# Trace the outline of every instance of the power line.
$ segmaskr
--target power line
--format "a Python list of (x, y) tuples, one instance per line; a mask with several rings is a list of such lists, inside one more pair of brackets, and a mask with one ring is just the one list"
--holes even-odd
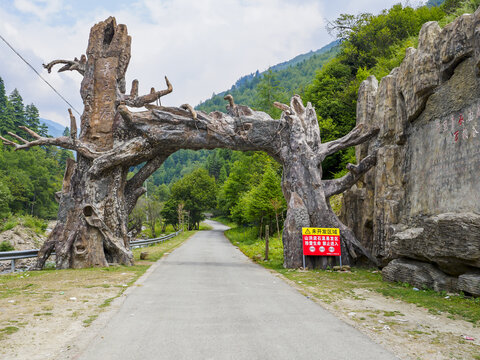
[(18, 52), (14, 49), (12, 45), (10, 45), (4, 37), (0, 34), (0, 37), (13, 52), (21, 59), (48, 85), (65, 103), (69, 105), (69, 107), (73, 109), (79, 116), (81, 116), (80, 112), (53, 87), (36, 69)]

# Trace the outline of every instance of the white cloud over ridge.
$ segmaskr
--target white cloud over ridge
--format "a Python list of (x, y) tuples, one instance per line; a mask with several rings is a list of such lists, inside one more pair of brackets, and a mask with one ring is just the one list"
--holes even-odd
[[(46, 74), (40, 64), (56, 59), (73, 59), (86, 51), (89, 29), (93, 24), (114, 14), (118, 22), (126, 24), (132, 39), (132, 57), (127, 75), (127, 83), (136, 78), (140, 80), (140, 91), (146, 93), (153, 87), (160, 89), (165, 87), (163, 76), (168, 75), (175, 91), (161, 100), (164, 105), (178, 105), (186, 102), (195, 105), (215, 92), (226, 90), (240, 77), (256, 70), (262, 70), (300, 54), (320, 48), (333, 40), (325, 31), (324, 18), (332, 19), (342, 12), (350, 12), (341, 5), (358, 7), (358, 2), (339, 0), (334, 4), (316, 0), (289, 1), (285, 0), (203, 0), (194, 2), (186, 0), (167, 0), (109, 1), (13, 0), (12, 5), (0, 8), (0, 33), (41, 72), (45, 78), (81, 112), (82, 106), (79, 91), (81, 75), (70, 72)], [(4, 80), (9, 92), (16, 86), (24, 98), (25, 103), (35, 103), (39, 109), (41, 116), (68, 125), (67, 105), (29, 69), (0, 41), (0, 75)], [(375, 12), (392, 5), (395, 1), (368, 0), (361, 3), (365, 11)]]

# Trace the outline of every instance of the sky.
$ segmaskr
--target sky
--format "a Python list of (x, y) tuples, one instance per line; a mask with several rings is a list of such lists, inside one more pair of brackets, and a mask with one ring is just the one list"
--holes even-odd
[[(165, 88), (164, 75), (168, 76), (173, 86), (173, 92), (162, 98), (162, 105), (173, 106), (188, 103), (194, 106), (216, 93), (229, 89), (240, 77), (290, 59), (297, 55), (318, 49), (334, 40), (325, 29), (326, 20), (334, 20), (342, 13), (356, 14), (362, 12), (378, 13), (401, 0), (196, 0), (84, 0), (80, 1), (54, 0), (0, 0), (0, 34), (23, 56), (81, 113), (83, 108), (79, 92), (82, 76), (76, 72), (48, 73), (41, 65), (56, 59), (72, 60), (85, 52), (90, 28), (96, 23), (114, 15), (119, 23), (126, 24), (132, 39), (132, 55), (126, 77), (128, 92), (132, 79), (139, 79), (139, 94), (147, 94), (152, 86), (159, 90)], [(40, 111), (40, 116), (67, 126), (69, 122), (67, 105), (0, 40), (0, 76), (5, 82), (7, 94), (17, 87), (24, 100), (25, 105), (34, 103)]]

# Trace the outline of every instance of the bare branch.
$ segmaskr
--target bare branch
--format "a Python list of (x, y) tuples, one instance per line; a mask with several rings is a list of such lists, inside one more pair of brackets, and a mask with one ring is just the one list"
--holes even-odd
[(7, 139), (1, 136), (0, 135), (0, 139), (4, 142), (5, 145), (15, 146), (14, 147), (18, 146), (18, 144)]
[(73, 61), (69, 60), (55, 60), (47, 64), (43, 64), (43, 66), (50, 74), (53, 67), (54, 66), (58, 64), (66, 64), (57, 71), (59, 72), (70, 71), (74, 71), (74, 70), (78, 71), (81, 75), (84, 75), (86, 70), (86, 55), (81, 55), (80, 60), (76, 58)]
[(325, 196), (327, 199), (334, 195), (339, 194), (350, 188), (352, 186), (359, 180), (362, 175), (366, 173), (369, 169), (376, 165), (376, 154), (371, 154), (365, 158), (357, 165), (348, 164), (347, 169), (351, 171), (346, 175), (341, 178), (333, 180), (324, 180), (323, 184)]
[(291, 110), (289, 106), (285, 104), (279, 102), (275, 102), (273, 103), (274, 107), (275, 107), (285, 112), (290, 112)]
[(232, 108), (236, 107), (235, 106), (234, 100), (232, 95), (229, 94), (224, 97), (224, 100), (227, 100), (229, 102), (229, 106)]
[(134, 107), (142, 107), (153, 102), (157, 100), (163, 96), (168, 94), (172, 92), (173, 88), (167, 77), (165, 75), (166, 86), (167, 84), (167, 89), (159, 91), (155, 91), (153, 87), (150, 94), (138, 97), (138, 80), (134, 80), (132, 84), (132, 88), (130, 96), (123, 95), (123, 101), (127, 106)]
[(77, 128), (75, 116), (73, 114), (71, 109), (68, 109), (69, 114), (70, 118), (70, 136), (72, 139), (76, 139), (77, 135)]
[(135, 98), (138, 97), (138, 91), (139, 81), (136, 79), (135, 78), (132, 82), (132, 86), (130, 94), (130, 96)]
[(7, 132), (9, 135), (20, 141), (24, 143), (28, 143), (28, 141), (17, 135), (11, 132)]
[(191, 105), (187, 104), (184, 104), (179, 107), (185, 110), (188, 110), (191, 114), (194, 120), (197, 120), (197, 114), (196, 112)]
[(137, 189), (141, 187), (145, 180), (147, 179), (160, 167), (170, 154), (162, 153), (148, 161), (131, 179), (127, 181), (125, 188), (125, 193), (127, 197), (131, 193)]
[(361, 123), (355, 127), (352, 131), (343, 137), (326, 143), (322, 144), (319, 158), (319, 162), (322, 162), (327, 156), (349, 147), (357, 145), (365, 142), (369, 140), (378, 134), (379, 130), (378, 128), (373, 128), (363, 133), (362, 132), (365, 124)]
[(42, 137), (38, 134), (32, 130), (24, 126), (19, 126), (19, 128), (25, 131), (30, 134), (30, 135), (36, 139), (41, 139)]
[(77, 140), (68, 137), (62, 136), (57, 138), (53, 138), (43, 137), (39, 135), (35, 132), (28, 128), (23, 126), (18, 127), (23, 129), (36, 139), (32, 141), (28, 141), (12, 133), (8, 133), (24, 144), (19, 144), (4, 138), (0, 136), (0, 139), (7, 145), (13, 146), (17, 150), (25, 149), (30, 148), (34, 146), (38, 146), (49, 145), (57, 146), (76, 151), (87, 158), (94, 159), (98, 157), (103, 154), (92, 150), (85, 144)]
[(130, 214), (133, 210), (138, 200), (146, 191), (145, 187), (141, 187), (136, 189), (126, 197), (125, 202), (125, 207), (127, 214)]
[(142, 185), (163, 163), (170, 154), (162, 153), (148, 161), (126, 184), (124, 194), (125, 192), (126, 210), (129, 215), (134, 207), (139, 197), (145, 193), (146, 189)]

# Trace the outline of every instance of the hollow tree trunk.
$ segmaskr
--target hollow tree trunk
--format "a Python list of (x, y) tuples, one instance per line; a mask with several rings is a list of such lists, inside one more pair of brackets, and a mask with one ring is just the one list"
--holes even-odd
[[(117, 25), (113, 17), (95, 25), (91, 30), (87, 55), (73, 61), (57, 60), (44, 66), (50, 71), (55, 64), (65, 64), (59, 71), (74, 70), (84, 76), (81, 87), (84, 110), (81, 120), (81, 132), (78, 140), (75, 119), (71, 113), (71, 137), (45, 138), (24, 127), (36, 140), (29, 142), (11, 133), (21, 144), (2, 138), (4, 143), (22, 149), (38, 145), (54, 145), (77, 151), (77, 161), (70, 160), (66, 168), (63, 188), (59, 195), (59, 207), (58, 224), (40, 251), (37, 265), (40, 269), (51, 252), (55, 250), (57, 258), (57, 268), (103, 266), (112, 263), (131, 265), (133, 262), (127, 235), (127, 219), (137, 200), (144, 192), (143, 183), (163, 162), (172, 153), (180, 149), (204, 149), (227, 148), (245, 151), (265, 151), (283, 165), (282, 189), (288, 205), (283, 235), (285, 266), (291, 268), (300, 267), (302, 263), (301, 227), (340, 227), (343, 247), (343, 260), (347, 265), (361, 254), (376, 262), (356, 239), (352, 232), (341, 223), (331, 209), (328, 200), (330, 196), (342, 192), (352, 186), (358, 178), (375, 164), (375, 154), (365, 157), (358, 166), (348, 165), (350, 172), (341, 179), (323, 181), (321, 164), (325, 157), (345, 148), (363, 143), (376, 135), (379, 129), (364, 129), (362, 123), (343, 138), (322, 144), (316, 114), (311, 104), (304, 106), (299, 96), (293, 96), (290, 105), (275, 103), (283, 112), (280, 120), (275, 120), (266, 114), (235, 103), (231, 95), (225, 96), (229, 103), (226, 113), (215, 112), (208, 114), (196, 112), (188, 103), (176, 108), (148, 105), (172, 91), (172, 87), (166, 78), (167, 89), (138, 97), (138, 81), (134, 80), (130, 94), (126, 95), (125, 74), (130, 57), (130, 38), (124, 25)], [(328, 261), (324, 258), (309, 259), (309, 267), (325, 267)], [(126, 177), (129, 167), (145, 163), (135, 176), (127, 181)], [(147, 111), (131, 112), (128, 107), (146, 107)]]

